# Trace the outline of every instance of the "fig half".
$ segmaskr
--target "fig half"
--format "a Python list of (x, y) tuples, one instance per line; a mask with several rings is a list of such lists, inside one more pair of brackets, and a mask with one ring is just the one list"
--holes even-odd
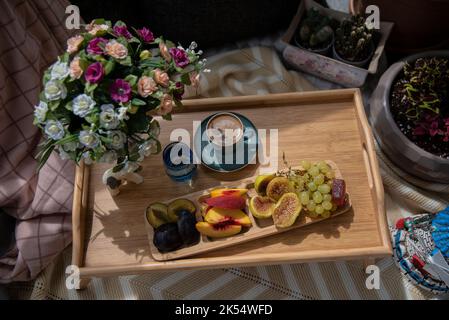
[(272, 215), (274, 223), (277, 227), (284, 228), (292, 226), (295, 222), (302, 208), (301, 202), (300, 202), (299, 198), (296, 193), (287, 193), (282, 196), (276, 204)]
[(268, 197), (276, 201), (278, 201), (281, 197), (283, 194), (288, 193), (294, 191), (292, 190), (288, 179), (284, 177), (276, 177), (271, 180), (268, 184), (266, 189), (266, 193)]
[(263, 219), (271, 217), (275, 206), (275, 204), (269, 197), (255, 196), (250, 199), (249, 205), (249, 209), (252, 215), (257, 218), (259, 219)]

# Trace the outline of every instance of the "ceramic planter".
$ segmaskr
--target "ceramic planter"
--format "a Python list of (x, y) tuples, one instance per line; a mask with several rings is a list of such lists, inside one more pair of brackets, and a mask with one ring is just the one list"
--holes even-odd
[(374, 53), (374, 46), (372, 43), (370, 53), (366, 59), (359, 61), (350, 61), (343, 58), (339, 55), (335, 47), (335, 42), (333, 46), (332, 45), (332, 50), (333, 56), (334, 58), (345, 63), (356, 67), (363, 68), (367, 66), (372, 57)]
[(329, 56), (331, 54), (335, 39), (334, 34), (332, 34), (332, 39), (326, 47), (322, 49), (308, 49), (302, 46), (298, 40), (298, 36), (297, 35), (294, 37), (294, 41), (297, 46), (302, 49), (305, 50), (318, 54), (325, 56)]
[(449, 182), (449, 159), (441, 158), (422, 149), (409, 140), (400, 130), (395, 121), (390, 111), (390, 103), (391, 87), (401, 73), (406, 62), (410, 62), (423, 57), (445, 57), (449, 58), (449, 51), (430, 51), (410, 56), (392, 65), (382, 76), (376, 89), (371, 97), (370, 106), (370, 113), (369, 117), (375, 137), (383, 150), (390, 160), (394, 162), (398, 167), (407, 172), (418, 177), (430, 181), (444, 183)]
[(368, 60), (363, 67), (356, 66), (318, 53), (301, 48), (296, 45), (294, 40), (297, 30), (306, 11), (313, 7), (320, 11), (323, 14), (334, 18), (340, 21), (350, 16), (346, 13), (326, 8), (311, 0), (302, 0), (298, 10), (287, 31), (281, 39), (279, 48), (285, 61), (293, 68), (297, 70), (302, 71), (346, 87), (362, 87), (368, 75), (377, 73), (379, 60), (382, 55), (385, 44), (393, 27), (393, 23), (381, 21), (379, 30), (375, 33), (374, 40), (375, 46), (373, 55)]

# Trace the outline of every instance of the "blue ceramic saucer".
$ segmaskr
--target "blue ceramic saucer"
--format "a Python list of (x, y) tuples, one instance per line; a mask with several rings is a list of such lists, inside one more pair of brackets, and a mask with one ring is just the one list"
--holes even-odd
[(194, 138), (194, 151), (196, 156), (204, 166), (214, 171), (221, 172), (231, 172), (241, 170), (249, 164), (255, 164), (257, 155), (258, 137), (257, 129), (249, 119), (239, 113), (229, 112), (235, 115), (242, 121), (244, 128), (244, 135), (242, 144), (244, 152), (242, 157), (237, 157), (235, 153), (236, 149), (234, 145), (234, 154), (229, 159), (223, 160), (225, 157), (223, 153), (221, 156), (216, 153), (211, 142), (207, 138), (205, 133), (207, 124), (210, 118), (211, 118), (218, 113), (210, 115), (201, 122), (201, 126), (196, 130)]

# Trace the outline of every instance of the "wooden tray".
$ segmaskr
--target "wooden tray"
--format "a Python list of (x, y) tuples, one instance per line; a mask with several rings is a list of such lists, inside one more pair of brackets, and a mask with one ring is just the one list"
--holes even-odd
[(80, 266), (80, 278), (85, 279), (95, 276), (110, 276), (148, 272), (201, 268), (218, 268), (347, 259), (361, 259), (387, 256), (392, 253), (384, 207), (384, 194), (375, 153), (372, 134), (366, 118), (359, 90), (346, 89), (339, 90), (225, 98), (201, 99), (185, 101), (184, 112), (174, 115), (172, 122), (161, 120), (161, 143), (166, 146), (173, 128), (184, 128), (191, 133), (193, 129), (192, 120), (201, 120), (216, 110), (234, 111), (245, 115), (259, 128), (277, 128), (279, 132), (278, 150), (280, 157), (284, 151), (289, 159), (333, 159), (347, 182), (348, 192), (351, 196), (352, 208), (346, 213), (332, 219), (284, 233), (201, 254), (194, 257), (161, 262), (152, 257), (149, 249), (147, 233), (142, 218), (142, 211), (152, 202), (175, 198), (222, 184), (228, 184), (257, 175), (258, 165), (250, 165), (240, 171), (228, 174), (212, 172), (201, 166), (192, 186), (175, 183), (165, 175), (161, 155), (148, 158), (143, 164), (144, 183), (140, 185), (128, 184), (117, 197), (112, 197), (102, 183), (101, 178), (108, 165), (77, 166), (73, 202), (73, 264)]
[[(332, 213), (330, 217), (325, 219), (321, 218), (311, 218), (305, 215), (303, 210), (293, 226), (286, 228), (277, 228), (274, 224), (272, 219), (260, 219), (254, 218), (247, 208), (246, 210), (253, 226), (246, 231), (231, 237), (212, 239), (206, 236), (202, 235), (198, 244), (187, 247), (184, 247), (174, 251), (165, 253), (161, 253), (153, 244), (154, 228), (150, 225), (146, 216), (146, 209), (144, 213), (144, 221), (148, 234), (151, 256), (158, 261), (165, 261), (187, 257), (240, 244), (246, 242), (259, 239), (302, 227), (325, 220), (334, 218), (348, 211), (351, 207), (351, 201), (348, 193), (346, 196), (348, 200), (345, 206)], [(190, 200), (197, 206), (196, 217), (197, 221), (203, 221), (201, 210), (201, 199), (208, 195), (213, 188), (181, 196)], [(244, 188), (248, 189), (248, 196), (250, 197), (257, 194), (254, 189), (254, 181), (257, 176), (251, 178), (241, 180), (235, 182), (232, 187), (237, 188)], [(328, 160), (326, 161), (335, 172), (336, 178), (343, 179), (341, 173), (336, 165), (333, 161)], [(178, 198), (164, 202), (167, 204)], [(295, 167), (292, 169), (298, 169), (301, 167)]]

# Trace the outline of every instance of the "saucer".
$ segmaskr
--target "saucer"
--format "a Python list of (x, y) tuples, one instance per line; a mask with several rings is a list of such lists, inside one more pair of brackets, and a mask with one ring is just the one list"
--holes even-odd
[(239, 118), (242, 122), (244, 127), (244, 135), (243, 140), (244, 156), (241, 161), (237, 161), (235, 153), (235, 145), (232, 163), (222, 163), (218, 160), (219, 156), (216, 155), (211, 142), (207, 138), (205, 134), (207, 124), (210, 118), (214, 116), (216, 113), (209, 116), (203, 120), (202, 119), (201, 125), (196, 131), (194, 137), (194, 148), (195, 156), (200, 159), (202, 164), (213, 171), (222, 172), (231, 172), (240, 170), (252, 163), (256, 163), (258, 140), (258, 136), (257, 129), (249, 119), (238, 113), (230, 112)]

